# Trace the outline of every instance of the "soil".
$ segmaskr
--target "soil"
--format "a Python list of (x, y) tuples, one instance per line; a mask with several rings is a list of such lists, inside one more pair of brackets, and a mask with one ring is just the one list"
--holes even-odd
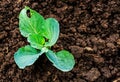
[[(120, 82), (120, 0), (0, 0), (0, 82)], [(64, 72), (60, 71), (54, 67), (52, 65), (47, 58), (43, 55), (32, 65), (22, 70), (17, 67), (13, 58), (14, 54), (18, 49), (19, 48), (28, 44), (26, 38), (25, 38), (20, 34), (18, 26), (19, 22), (18, 17), (21, 9), (26, 5), (37, 11), (46, 18), (50, 17), (54, 17), (55, 18), (59, 21), (60, 25), (60, 30), (61, 30), (59, 39), (55, 45), (51, 48), (55, 51), (58, 51), (64, 49), (68, 50), (74, 55), (76, 63), (74, 68), (72, 71), (68, 72)]]

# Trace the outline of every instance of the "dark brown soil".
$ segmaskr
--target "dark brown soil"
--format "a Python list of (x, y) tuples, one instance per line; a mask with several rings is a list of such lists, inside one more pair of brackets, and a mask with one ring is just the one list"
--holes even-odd
[[(91, 81), (98, 82), (119, 82), (120, 80), (120, 0), (0, 0), (0, 82), (93, 82)], [(21, 47), (27, 44), (26, 38), (22, 37), (19, 31), (18, 26), (18, 16), (20, 11), (25, 5), (29, 6), (33, 9), (37, 11), (45, 17), (45, 18), (52, 17), (56, 18), (59, 22), (61, 31), (59, 39), (56, 44), (56, 45), (53, 46), (53, 50), (56, 51), (60, 50), (65, 49), (69, 50), (74, 56), (75, 58), (76, 64), (73, 70), (69, 72), (65, 72), (65, 73), (58, 70), (54, 67), (52, 65), (47, 58), (43, 55), (34, 63), (34, 65), (28, 67), (23, 70), (21, 70), (17, 67), (13, 58), (14, 53)]]

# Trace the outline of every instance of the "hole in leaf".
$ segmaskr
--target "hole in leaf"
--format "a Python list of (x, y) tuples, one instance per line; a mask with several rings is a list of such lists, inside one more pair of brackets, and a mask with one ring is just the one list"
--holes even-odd
[(48, 42), (50, 40), (46, 38), (45, 37), (45, 42)]
[(30, 19), (31, 17), (30, 10), (27, 10), (27, 15)]

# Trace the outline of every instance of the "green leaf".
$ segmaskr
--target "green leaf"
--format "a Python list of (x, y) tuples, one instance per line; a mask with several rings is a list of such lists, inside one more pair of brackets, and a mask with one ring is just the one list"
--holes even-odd
[(66, 72), (72, 70), (75, 64), (74, 58), (72, 54), (65, 50), (60, 51), (55, 54), (53, 51), (49, 50), (46, 54), (46, 55), (51, 62), (52, 62), (55, 67), (62, 71)]
[(33, 34), (29, 35), (27, 39), (28, 41), (29, 43), (30, 41), (30, 44), (33, 48), (40, 49), (42, 48), (45, 42), (45, 39), (41, 36), (37, 34)]
[[(42, 32), (42, 28), (41, 30), (42, 25), (45, 20), (44, 19), (40, 14), (33, 10), (28, 7), (25, 7), (25, 8), (21, 10), (19, 17), (19, 26), (21, 34), (25, 37), (27, 37), (31, 34), (41, 34)], [(27, 14), (27, 12), (30, 11), (30, 18)]]
[(43, 52), (38, 53), (37, 50), (28, 45), (27, 46), (20, 48), (19, 49), (14, 55), (14, 59), (19, 68), (24, 69), (26, 66), (30, 66), (31, 65), (37, 60), (40, 55), (42, 55)]
[(59, 24), (57, 20), (53, 18), (49, 18), (47, 19), (46, 19), (42, 28), (44, 29), (44, 37), (48, 39), (48, 42), (45, 43), (45, 46), (51, 46), (55, 44), (59, 36)]
[(58, 61), (58, 59), (56, 55), (53, 51), (49, 50), (48, 51), (46, 54), (47, 57), (53, 64)]

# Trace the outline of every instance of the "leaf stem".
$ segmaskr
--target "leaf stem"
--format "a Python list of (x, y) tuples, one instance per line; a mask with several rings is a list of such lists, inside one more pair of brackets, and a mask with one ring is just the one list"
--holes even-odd
[(44, 47), (41, 49), (41, 52), (48, 52), (48, 48)]

